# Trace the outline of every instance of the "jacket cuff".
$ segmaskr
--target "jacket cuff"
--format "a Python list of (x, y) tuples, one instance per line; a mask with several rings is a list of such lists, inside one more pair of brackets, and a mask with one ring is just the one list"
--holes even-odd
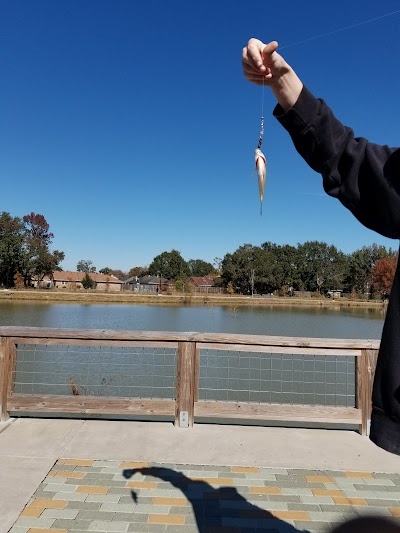
[(304, 85), (303, 88), (296, 103), (291, 108), (285, 111), (278, 103), (274, 110), (273, 114), (281, 124), (289, 133), (294, 132), (298, 133), (310, 127), (319, 113), (321, 106), (321, 100), (317, 99)]

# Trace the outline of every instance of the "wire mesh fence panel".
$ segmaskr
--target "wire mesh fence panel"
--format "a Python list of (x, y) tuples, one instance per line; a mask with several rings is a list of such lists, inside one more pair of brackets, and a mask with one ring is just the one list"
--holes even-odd
[(49, 346), (22, 344), (17, 347), (16, 367), (14, 374), (14, 393), (38, 395), (77, 395), (99, 397), (166, 398), (171, 399), (175, 398), (177, 350), (172, 348), (80, 346), (53, 345)]
[(338, 406), (355, 407), (355, 356), (323, 356), (288, 354), (208, 350), (201, 350), (200, 362), (199, 399), (242, 402)]

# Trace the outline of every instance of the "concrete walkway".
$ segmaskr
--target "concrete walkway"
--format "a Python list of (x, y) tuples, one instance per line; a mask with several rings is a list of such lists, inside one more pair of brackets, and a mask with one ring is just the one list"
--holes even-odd
[(292, 533), (304, 530), (318, 532), (346, 517), (371, 512), (389, 516), (400, 516), (400, 457), (385, 452), (357, 433), (348, 431), (204, 425), (197, 425), (192, 429), (178, 429), (168, 423), (160, 423), (42, 419), (18, 419), (0, 428), (0, 533), (31, 533), (51, 531), (83, 531), (188, 532), (286, 531)]

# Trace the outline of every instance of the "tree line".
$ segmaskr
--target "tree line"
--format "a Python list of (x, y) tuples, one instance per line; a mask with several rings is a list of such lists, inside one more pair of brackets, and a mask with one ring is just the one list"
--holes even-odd
[(226, 254), (221, 263), (221, 278), (224, 285), (231, 284), (234, 290), (245, 294), (278, 292), (282, 295), (290, 294), (294, 290), (321, 293), (331, 290), (343, 290), (344, 292), (370, 295), (377, 293), (384, 297), (389, 295), (397, 261), (397, 252), (376, 244), (365, 246), (349, 254), (345, 254), (334, 246), (320, 241), (308, 241), (296, 246), (282, 245), (266, 242), (259, 246), (248, 244), (239, 247), (235, 252)]
[[(185, 261), (178, 250), (165, 251), (155, 257), (148, 266), (135, 266), (127, 272), (106, 266), (100, 269), (99, 273), (116, 276), (120, 279), (149, 275), (158, 276), (174, 282), (177, 290), (187, 290), (189, 277), (211, 275), (215, 277), (215, 283), (227, 288), (229, 292), (248, 294), (278, 293), (282, 295), (290, 294), (294, 291), (309, 291), (319, 293), (339, 289), (345, 292), (371, 295), (378, 293), (385, 298), (390, 292), (398, 256), (395, 250), (376, 244), (367, 245), (347, 255), (334, 246), (320, 241), (310, 241), (294, 246), (286, 244), (280, 245), (268, 241), (259, 246), (245, 244), (221, 258), (215, 258), (213, 264), (201, 259)], [(0, 215), (0, 287), (30, 286), (33, 278), (40, 282), (46, 275), (51, 277), (54, 270), (61, 270), (61, 264), (65, 256), (64, 252), (50, 249), (54, 236), (44, 216), (32, 212), (22, 217), (14, 217), (4, 211)], [(97, 270), (92, 260), (80, 260), (77, 265), (77, 271), (85, 272), (88, 276)]]
[(222, 259), (214, 258), (214, 264), (198, 259), (192, 259), (186, 262), (177, 250), (166, 251), (155, 257), (148, 267), (134, 267), (127, 273), (106, 268), (99, 271), (105, 273), (112, 273), (121, 278), (133, 276), (155, 275), (174, 281), (178, 290), (188, 289), (188, 277), (214, 275), (216, 284), (227, 288), (230, 293), (253, 294), (278, 293), (283, 296), (298, 291), (307, 291), (321, 294), (330, 290), (340, 290), (344, 292), (368, 295), (379, 294), (383, 297), (389, 296), (397, 262), (398, 254), (393, 249), (377, 244), (363, 247), (349, 254), (345, 254), (334, 246), (320, 241), (308, 241), (296, 246), (282, 245), (266, 242), (259, 246), (248, 244), (241, 245), (232, 253), (227, 253)]

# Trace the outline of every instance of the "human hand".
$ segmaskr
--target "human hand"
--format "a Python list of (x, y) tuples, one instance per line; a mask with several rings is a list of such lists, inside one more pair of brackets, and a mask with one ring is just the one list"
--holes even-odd
[(283, 58), (276, 51), (279, 44), (275, 41), (265, 44), (261, 41), (252, 37), (243, 49), (242, 54), (242, 64), (244, 75), (249, 81), (258, 85), (271, 85), (283, 74), (287, 71), (287, 65)]
[(278, 43), (275, 41), (265, 44), (261, 41), (252, 37), (242, 51), (242, 64), (244, 75), (249, 81), (258, 85), (264, 85), (270, 87), (281, 106), (286, 110), (293, 106), (297, 100), (303, 87), (302, 83), (293, 70), (280, 54), (277, 53)]

